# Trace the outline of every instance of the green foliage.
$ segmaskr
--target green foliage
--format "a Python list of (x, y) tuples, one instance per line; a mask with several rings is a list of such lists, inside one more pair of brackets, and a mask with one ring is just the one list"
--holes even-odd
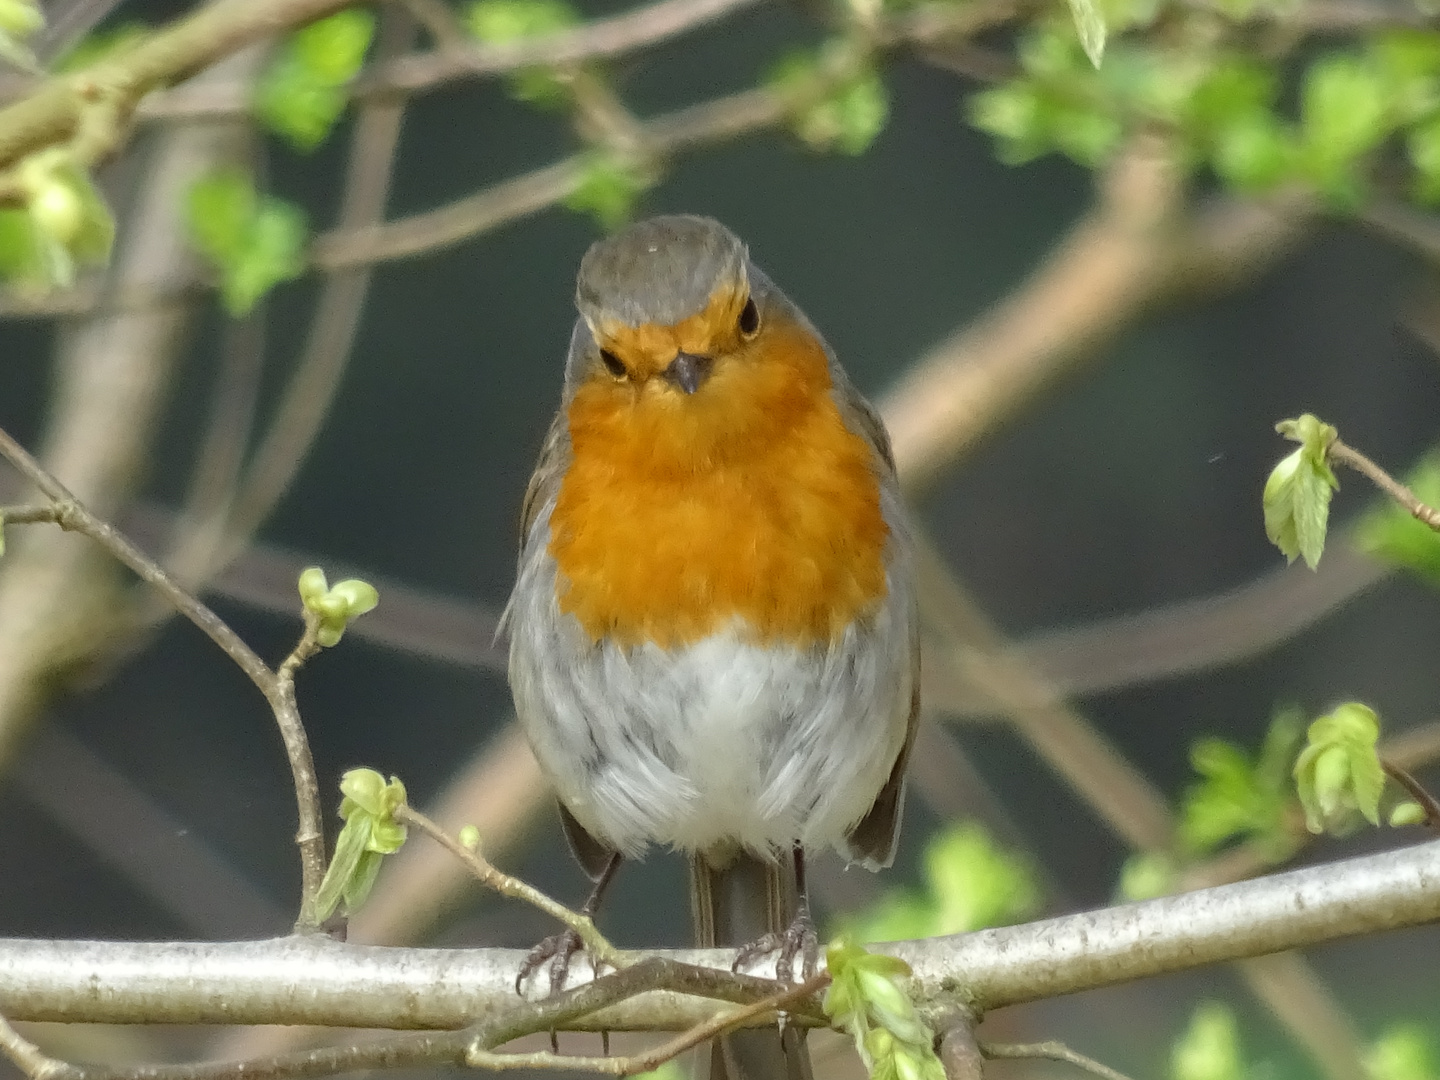
[(0, 58), (25, 69), (35, 71), (38, 67), (36, 59), (28, 44), (29, 39), (44, 27), (45, 19), (37, 0), (0, 0)]
[(678, 1062), (673, 1059), (663, 1063), (656, 1069), (634, 1075), (634, 1080), (686, 1080), (687, 1072)]
[[(1020, 75), (970, 99), (971, 122), (999, 138), (1001, 158), (1016, 163), (1056, 151), (1090, 167), (1102, 164), (1127, 135), (1145, 130), (1174, 134), (1182, 163), (1191, 169), (1208, 168), (1229, 187), (1243, 194), (1265, 192), (1286, 184), (1313, 189), (1338, 209), (1356, 209), (1366, 193), (1368, 174), (1403, 145), (1413, 170), (1412, 187), (1417, 198), (1440, 201), (1440, 31), (1411, 29), (1378, 31), (1349, 49), (1316, 53), (1288, 87), (1275, 60), (1242, 50), (1212, 26), (1147, 37), (1123, 34), (1106, 45), (1104, 67), (1094, 63), (1094, 41), (1053, 19), (1035, 26), (1020, 40)], [(1157, 3), (1113, 1), (1096, 6), (1072, 0), (1076, 24), (1091, 11), (1112, 34), (1146, 24), (1156, 16)], [(1277, 5), (1265, 0), (1228, 0), (1220, 6), (1236, 20)], [(1298, 105), (1288, 116), (1281, 103), (1293, 98)]]
[(1217, 1002), (1205, 1002), (1197, 1008), (1186, 1031), (1172, 1047), (1170, 1070), (1170, 1080), (1245, 1080), (1248, 1070), (1242, 1055), (1235, 1016), (1227, 1006)]
[(1176, 890), (1179, 879), (1179, 868), (1171, 855), (1163, 852), (1137, 852), (1129, 857), (1122, 866), (1117, 889), (1118, 898), (1128, 901), (1140, 901), (1170, 894)]
[[(808, 146), (818, 150), (831, 150), (854, 156), (864, 153), (883, 130), (889, 117), (889, 94), (878, 70), (868, 65), (837, 83), (827, 81), (826, 70), (840, 65), (836, 44), (819, 52), (796, 52), (783, 59), (772, 72), (769, 82), (775, 91), (793, 103), (792, 128)], [(825, 91), (817, 97), (817, 88)]]
[(1289, 856), (1297, 845), (1288, 825), (1295, 799), (1290, 788), (1290, 769), (1301, 733), (1302, 718), (1296, 709), (1283, 709), (1275, 714), (1258, 755), (1254, 760), (1236, 745), (1216, 737), (1199, 740), (1191, 748), (1191, 761), (1201, 779), (1189, 788), (1182, 803), (1178, 835), (1188, 853), (1203, 857), (1228, 841), (1238, 838), (1255, 842), (1276, 862)]
[[(477, 0), (466, 9), (465, 24), (474, 38), (485, 44), (500, 45), (528, 38), (552, 34), (574, 27), (582, 21), (578, 11), (565, 0)], [(544, 107), (564, 106), (569, 100), (569, 93), (564, 83), (546, 68), (536, 67), (517, 72), (508, 79), (511, 92), (517, 99)]]
[(307, 153), (323, 143), (348, 104), (345, 88), (362, 66), (374, 33), (374, 15), (360, 8), (347, 8), (298, 30), (283, 43), (257, 83), (254, 104), (261, 121), (297, 149)]
[(1436, 1044), (1437, 1028), (1427, 1029), (1417, 1024), (1405, 1023), (1392, 1026), (1374, 1043), (1366, 1059), (1366, 1066), (1372, 1080), (1440, 1080), (1440, 1056)]
[(1267, 536), (1291, 562), (1299, 555), (1313, 571), (1321, 557), (1326, 537), (1329, 505), (1332, 493), (1339, 485), (1327, 461), (1328, 449), (1337, 437), (1336, 430), (1309, 413), (1297, 419), (1280, 421), (1275, 429), (1287, 438), (1300, 443), (1300, 448), (1285, 458), (1272, 470), (1264, 489), (1263, 504)]
[(934, 1050), (934, 1035), (919, 1016), (901, 981), (911, 973), (907, 964), (895, 958), (869, 952), (843, 935), (827, 947), (826, 964), (832, 979), (822, 1003), (827, 1017), (850, 1033), (872, 1080), (944, 1080), (945, 1072)]
[(66, 149), (57, 147), (35, 153), (22, 161), (15, 171), (24, 200), (23, 209), (0, 209), (0, 275), (25, 290), (40, 291), (71, 286), (82, 265), (103, 265), (108, 259), (114, 236), (114, 222), (108, 207), (85, 170), (75, 165)]
[(384, 856), (397, 852), (406, 840), (407, 828), (393, 820), (394, 811), (406, 803), (406, 792), (403, 784), (393, 775), (388, 783), (379, 772), (364, 768), (347, 771), (339, 784), (343, 795), (339, 813), (345, 822), (337, 838), (335, 851), (318, 892), (316, 918), (327, 919), (343, 903), (346, 914), (356, 911), (371, 890)]
[(573, 211), (591, 214), (604, 229), (611, 230), (631, 219), (637, 199), (652, 182), (634, 160), (626, 156), (606, 151), (595, 151), (586, 156), (580, 181), (564, 201), (565, 206)]
[(257, 193), (250, 178), (238, 170), (220, 170), (195, 182), (187, 195), (186, 218), (192, 244), (219, 271), (223, 304), (232, 316), (238, 317), (249, 311), (260, 298), (279, 283), (297, 278), (305, 269), (304, 251), (308, 233), (304, 212), (285, 200)]
[(1293, 770), (1300, 799), (1305, 811), (1307, 828), (1314, 833), (1343, 833), (1353, 829), (1357, 812), (1373, 825), (1379, 825), (1379, 802), (1384, 789), (1385, 777), (1376, 749), (1379, 733), (1378, 717), (1370, 707), (1357, 703), (1346, 703), (1311, 723), (1307, 733), (1307, 744), (1298, 757)]
[[(1371, 555), (1414, 572), (1434, 586), (1440, 587), (1440, 534), (1414, 518), (1405, 508), (1388, 498), (1383, 498), (1360, 519), (1354, 534), (1357, 545)], [(1420, 500), (1430, 506), (1440, 506), (1440, 451), (1431, 451), (1425, 455), (1402, 480)]]
[(1137, 76), (1134, 50), (1122, 49), (1112, 53), (1103, 70), (1096, 72), (1074, 34), (1054, 24), (1032, 30), (1021, 39), (1019, 54), (1023, 76), (973, 96), (968, 109), (972, 124), (1000, 139), (999, 157), (1008, 164), (1021, 164), (1055, 150), (1091, 168), (1103, 162), (1118, 145), (1124, 133), (1123, 121), (1106, 100), (1106, 80), (1134, 80)]
[(980, 826), (966, 822), (937, 834), (928, 844), (923, 861), (924, 893), (892, 888), (869, 910), (845, 930), (861, 941), (901, 940), (968, 931), (1012, 922), (1033, 913), (1039, 906), (1040, 892), (1033, 873), (1025, 861), (998, 848)]
[(316, 639), (321, 646), (330, 647), (338, 644), (350, 622), (371, 610), (378, 604), (378, 592), (371, 584), (359, 579), (347, 579), (328, 587), (325, 573), (319, 567), (311, 567), (302, 572), (298, 580), (298, 587), (305, 611), (318, 619)]
[(1428, 814), (1425, 808), (1412, 800), (1403, 800), (1395, 805), (1391, 810), (1387, 818), (1387, 823), (1392, 827), (1400, 827), (1422, 825), (1428, 821)]

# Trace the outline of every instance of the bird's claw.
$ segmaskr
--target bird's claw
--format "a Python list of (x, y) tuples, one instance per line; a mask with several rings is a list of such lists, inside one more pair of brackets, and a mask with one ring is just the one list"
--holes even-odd
[(794, 968), (796, 958), (801, 957), (801, 981), (807, 981), (815, 975), (818, 969), (819, 947), (817, 930), (808, 914), (802, 912), (783, 933), (772, 932), (741, 948), (731, 969), (737, 972), (771, 953), (778, 953), (776, 960), (776, 980), (787, 983), (795, 983)]
[[(532, 948), (519, 968), (515, 983), (516, 993), (523, 996), (523, 985), (532, 974), (548, 961), (549, 988), (551, 995), (562, 990), (568, 977), (570, 965), (576, 954), (584, 951), (583, 942), (574, 930), (568, 929), (561, 933), (547, 937)], [(594, 973), (598, 975), (598, 966)]]

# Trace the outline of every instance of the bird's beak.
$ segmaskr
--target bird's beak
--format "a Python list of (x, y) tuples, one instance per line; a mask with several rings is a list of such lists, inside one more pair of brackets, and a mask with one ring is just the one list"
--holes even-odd
[(665, 378), (679, 387), (687, 394), (693, 394), (710, 376), (714, 362), (711, 357), (696, 355), (680, 351), (675, 358), (662, 373)]

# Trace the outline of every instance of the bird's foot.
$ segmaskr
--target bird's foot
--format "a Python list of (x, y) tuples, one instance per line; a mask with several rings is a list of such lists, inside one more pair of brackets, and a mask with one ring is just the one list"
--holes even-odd
[(794, 970), (796, 957), (801, 959), (801, 982), (813, 977), (818, 969), (819, 947), (817, 930), (808, 912), (802, 911), (783, 933), (770, 933), (740, 949), (731, 970), (737, 972), (771, 953), (778, 953), (776, 960), (776, 979), (786, 983), (795, 983)]
[[(583, 943), (575, 930), (568, 930), (546, 938), (533, 947), (519, 967), (515, 984), (516, 993), (523, 995), (523, 986), (527, 979), (548, 961), (549, 990), (552, 995), (563, 989), (568, 977), (571, 964), (576, 955), (584, 951)], [(592, 971), (598, 977), (598, 964), (592, 960)]]

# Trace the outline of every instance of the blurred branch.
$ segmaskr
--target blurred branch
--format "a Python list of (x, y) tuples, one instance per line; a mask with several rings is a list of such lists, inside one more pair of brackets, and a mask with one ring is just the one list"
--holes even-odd
[(143, 791), (72, 736), (53, 725), (37, 733), (9, 776), (14, 790), (49, 815), (50, 819), (86, 846), (96, 859), (116, 869), (155, 905), (170, 914), (186, 931), (202, 938), (251, 937), (274, 933), (285, 927), (288, 915), (193, 830), (185, 826)]
[[(1440, 840), (1398, 850), (1299, 870), (1208, 890), (1007, 927), (881, 947), (913, 966), (912, 990), (928, 1009), (944, 1012), (964, 1005), (982, 1010), (1430, 921), (1440, 917)], [(457, 1027), (514, 1004), (514, 978), (525, 951), (409, 949), (346, 945), (314, 936), (255, 942), (221, 943), (133, 943), (0, 940), (0, 1010), (15, 1019), (64, 1019), (108, 1022), (277, 1023), (357, 1027)], [(709, 1007), (683, 995), (658, 994), (554, 1025), (561, 1030), (681, 1029), (710, 1016)], [(658, 950), (650, 955), (727, 970), (735, 950)]]
[[(335, 230), (317, 237), (310, 255), (315, 266), (329, 269), (429, 253), (556, 204), (572, 194), (585, 177), (588, 158), (577, 155), (518, 177), (511, 178), (438, 208), (363, 229)], [(655, 170), (668, 158), (684, 150), (723, 141), (782, 123), (802, 102), (766, 88), (756, 88), (694, 105), (645, 121), (634, 133), (634, 154)], [(1012, 2), (991, 1), (947, 10), (942, 17), (932, 14), (896, 22), (876, 37), (877, 47), (887, 48), (972, 34), (1005, 21), (1015, 13)], [(838, 83), (853, 75), (854, 58), (839, 61), (826, 77)], [(809, 90), (817, 99), (827, 88), (823, 80)]]
[[(364, 267), (327, 274), (303, 349), (273, 419), (243, 476), (235, 475), (218, 505), (185, 529), (167, 561), (181, 580), (194, 587), (230, 561), (243, 549), (288, 488), (315, 439), (334, 400), (350, 356), (372, 274)], [(340, 228), (362, 228), (382, 217), (391, 181), (403, 122), (404, 104), (393, 99), (365, 103), (357, 117), (344, 184), (339, 221)], [(407, 15), (392, 8), (382, 22), (378, 53), (382, 57), (407, 47), (413, 35), (413, 24)]]
[[(1345, 532), (1338, 529), (1318, 570), (1282, 564), (1231, 590), (1070, 627), (1040, 631), (1014, 641), (1014, 651), (1062, 694), (1072, 696), (1116, 690), (1233, 665), (1276, 648), (1358, 596), (1393, 576), (1395, 571), (1346, 543)], [(943, 670), (926, 674), (927, 702), (953, 715), (975, 716), (985, 705), (964, 683)]]
[(101, 61), (79, 72), (49, 78), (28, 96), (0, 110), (0, 168), (7, 168), (31, 152), (75, 138), (82, 128), (82, 121), (101, 107), (113, 114), (114, 123), (107, 124), (106, 138), (96, 145), (96, 150), (113, 151), (124, 137), (123, 125), (141, 99), (151, 91), (189, 77), (250, 44), (346, 7), (351, 0), (217, 0), (171, 23), (122, 55)]
[(1041, 1043), (1017, 1044), (983, 1043), (979, 1049), (986, 1059), (1045, 1059), (1071, 1064), (1082, 1070), (1105, 1080), (1130, 1080), (1123, 1073), (1083, 1055), (1056, 1041), (1049, 1041)]
[(1178, 175), (1165, 147), (1155, 140), (1143, 140), (1122, 155), (1103, 178), (1098, 206), (1083, 217), (1032, 276), (981, 318), (960, 329), (912, 366), (879, 402), (904, 485), (912, 495), (925, 490), (1064, 373), (1097, 353), (1135, 320), (1179, 291), (1198, 292), (1231, 287), (1270, 266), (1302, 232), (1306, 217), (1300, 204), (1221, 203), (1188, 217), (1182, 213)]
[[(929, 655), (944, 657), (961, 676), (987, 695), (1037, 753), (1119, 835), (1137, 850), (1165, 852), (1172, 848), (1174, 821), (1164, 797), (1084, 717), (1069, 707), (1050, 685), (1012, 652), (950, 572), (939, 555), (922, 537), (917, 542), (917, 573), (923, 626), (941, 636), (940, 646)], [(1296, 957), (1255, 967), (1241, 965), (1241, 974), (1257, 996), (1271, 1009), (1331, 1080), (1364, 1080), (1363, 1045), (1353, 1025), (1303, 960)]]
[[(501, 76), (529, 67), (567, 65), (622, 55), (667, 40), (761, 2), (757, 0), (664, 0), (617, 15), (596, 19), (575, 28), (504, 44), (485, 45), (477, 44), (459, 28), (447, 8), (448, 21), (440, 18), (441, 13), (418, 5), (414, 12), (440, 44), (434, 51), (395, 58), (377, 66), (351, 85), (356, 98), (389, 97), (432, 90), (459, 79)], [(186, 86), (151, 94), (137, 109), (140, 120), (188, 119), (248, 114), (251, 108), (251, 92), (239, 83), (204, 87)]]
[[(172, 364), (192, 311), (185, 299), (196, 275), (176, 208), (193, 179), (234, 153), (235, 127), (207, 125), (166, 132), (155, 145), (122, 218), (117, 251), (100, 287), (100, 305), (83, 320), (64, 327), (57, 345), (56, 389), (51, 397), (40, 454), (51, 474), (63, 475), (74, 492), (101, 517), (109, 517), (122, 505), (141, 471)], [(57, 670), (89, 650), (106, 627), (116, 582), (113, 562), (88, 543), (57, 535), (18, 535), (0, 566), (0, 764), (9, 759)], [(212, 76), (233, 80), (251, 59), (242, 56)], [(133, 306), (116, 306), (117, 296), (148, 298)]]
[(289, 757), (297, 802), (299, 829), (296, 840), (300, 850), (304, 883), (299, 925), (312, 928), (315, 924), (313, 901), (325, 868), (325, 846), (317, 780), (307, 740), (294, 701), (292, 675), (304, 656), (314, 628), (310, 623), (300, 645), (274, 672), (211, 610), (189, 594), (117, 530), (90, 512), (57, 480), (4, 431), (0, 429), (0, 453), (57, 506), (59, 527), (84, 534), (157, 590), (231, 658), (264, 695), (273, 712)]
[(1167, 850), (1172, 842), (1173, 824), (1168, 806), (1162, 795), (1041, 677), (1008, 650), (1001, 635), (951, 573), (927, 539), (917, 541), (917, 579), (923, 628), (936, 635), (930, 655), (936, 662), (953, 666), (957, 674), (988, 698), (1045, 761), (1131, 846), (1144, 850)]
[(1385, 760), (1382, 756), (1381, 764), (1387, 776), (1400, 786), (1425, 812), (1425, 825), (1435, 830), (1440, 830), (1440, 803), (1412, 774), (1392, 761)]
[(1328, 457), (1361, 473), (1417, 520), (1433, 530), (1440, 532), (1440, 511), (1424, 503), (1404, 484), (1396, 480), (1387, 472), (1359, 451), (1336, 438), (1326, 451)]
[[(435, 801), (431, 816), (447, 831), (454, 833), (467, 824), (476, 826), (488, 857), (497, 858), (514, 849), (540, 810), (550, 803), (551, 793), (517, 724), (508, 722), (453, 780)], [(400, 944), (421, 940), (467, 884), (465, 872), (446, 852), (430, 845), (407, 845), (384, 869), (372, 895), (350, 921), (350, 940), (375, 943)]]

